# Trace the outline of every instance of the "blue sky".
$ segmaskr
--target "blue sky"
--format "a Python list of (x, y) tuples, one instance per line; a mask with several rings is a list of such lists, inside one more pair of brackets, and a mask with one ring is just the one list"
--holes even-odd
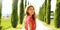
[[(8, 14), (11, 14), (12, 12), (12, 0), (3, 0), (2, 3), (2, 15), (4, 16)], [(39, 9), (42, 5), (44, 1), (45, 0), (28, 0), (29, 2), (30, 3), (35, 6), (36, 11), (35, 9), (37, 15), (39, 11)], [(56, 4), (56, 0), (52, 0), (51, 5), (51, 10), (54, 11), (55, 9)], [(19, 0), (18, 5), (18, 12), (19, 12), (19, 10), (20, 0)], [(19, 14), (19, 13), (18, 13), (18, 14)]]

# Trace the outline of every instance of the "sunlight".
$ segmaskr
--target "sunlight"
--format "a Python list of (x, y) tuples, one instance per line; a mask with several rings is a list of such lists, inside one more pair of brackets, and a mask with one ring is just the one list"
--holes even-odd
[(55, 11), (56, 7), (56, 0), (52, 0), (51, 3), (51, 11)]
[(4, 16), (8, 14), (11, 14), (12, 10), (12, 0), (3, 0), (2, 3), (2, 16)]
[(39, 9), (42, 5), (44, 2), (44, 0), (29, 0), (29, 3), (34, 5), (36, 10), (35, 9), (37, 15), (39, 13)]

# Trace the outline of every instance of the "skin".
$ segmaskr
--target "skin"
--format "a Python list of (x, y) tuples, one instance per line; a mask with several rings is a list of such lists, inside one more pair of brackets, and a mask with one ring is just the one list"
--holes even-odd
[(28, 12), (30, 15), (31, 17), (34, 13), (34, 8), (32, 7), (31, 6), (28, 10)]
[[(32, 7), (31, 6), (28, 10), (29, 16), (32, 16), (34, 13), (34, 8)], [(30, 22), (29, 25), (30, 28), (32, 26)]]

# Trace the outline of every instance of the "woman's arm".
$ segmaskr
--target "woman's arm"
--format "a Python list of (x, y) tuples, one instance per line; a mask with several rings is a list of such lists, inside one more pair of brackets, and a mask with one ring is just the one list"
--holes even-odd
[(35, 27), (36, 30), (36, 20), (34, 25)]
[(28, 30), (28, 24), (29, 23), (25, 22), (25, 30)]

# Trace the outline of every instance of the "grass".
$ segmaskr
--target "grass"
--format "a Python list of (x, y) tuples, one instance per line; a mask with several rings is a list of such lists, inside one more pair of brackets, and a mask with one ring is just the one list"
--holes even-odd
[[(18, 20), (18, 24), (16, 28), (14, 28), (11, 26), (11, 18), (5, 18), (4, 16), (1, 20), (1, 26), (2, 26), (2, 30), (20, 30), (24, 25), (23, 24), (19, 24), (19, 20)], [(54, 20), (53, 19), (51, 20), (51, 24), (50, 25), (46, 24), (46, 22), (42, 22), (46, 26), (53, 29), (53, 30), (60, 30), (60, 28), (57, 28), (54, 26)], [(19, 18), (18, 18), (19, 19)]]
[(18, 19), (18, 24), (16, 28), (13, 28), (11, 24), (11, 18), (9, 18), (3, 17), (1, 20), (1, 22), (2, 30), (20, 30), (23, 26), (23, 24), (19, 24), (19, 20)]
[(42, 22), (44, 25), (48, 27), (53, 29), (54, 30), (60, 30), (60, 28), (56, 28), (54, 24), (54, 19), (51, 19), (51, 24), (49, 25), (45, 23), (47, 22)]

